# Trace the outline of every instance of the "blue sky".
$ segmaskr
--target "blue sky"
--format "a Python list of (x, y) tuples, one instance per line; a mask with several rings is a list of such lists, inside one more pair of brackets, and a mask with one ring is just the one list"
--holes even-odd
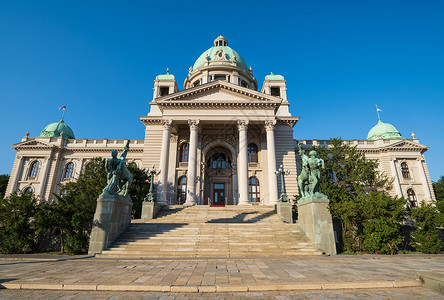
[(77, 138), (119, 138), (144, 139), (144, 127), (137, 117), (148, 113), (148, 103), (152, 98), (153, 79), (167, 68), (175, 75), (181, 90), (189, 67), (213, 42), (218, 35), (224, 35), (232, 48), (239, 52), (252, 68), (260, 86), (269, 72), (283, 75), (287, 81), (288, 97), (292, 114), (301, 118), (294, 129), (296, 139), (328, 139), (332, 137), (347, 139), (365, 139), (369, 130), (377, 121), (375, 103), (382, 109), (381, 120), (392, 124), (407, 138), (414, 132), (421, 143), (430, 147), (425, 156), (432, 180), (436, 182), (443, 174), (444, 124), (442, 117), (444, 110), (444, 1), (265, 1), (239, 2), (191, 1), (4, 1), (0, 1), (0, 140), (0, 174), (10, 174), (15, 154), (11, 145), (20, 141), (28, 129), (32, 137), (38, 135), (45, 126), (60, 119), (59, 107), (68, 103), (65, 121), (74, 131)]

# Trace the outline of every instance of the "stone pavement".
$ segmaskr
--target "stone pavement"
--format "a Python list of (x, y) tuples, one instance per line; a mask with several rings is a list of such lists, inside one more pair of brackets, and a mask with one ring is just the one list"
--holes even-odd
[(179, 300), (190, 299), (207, 299), (211, 300), (222, 299), (238, 300), (249, 299), (274, 300), (297, 299), (397, 299), (433, 299), (435, 300), (444, 299), (444, 295), (438, 293), (423, 287), (418, 287), (414, 288), (404, 288), (366, 289), (352, 290), (346, 289), (342, 290), (310, 291), (288, 291), (256, 292), (218, 293), (155, 293), (141, 292), (79, 291), (34, 290), (0, 290), (0, 299), (43, 299), (47, 300), (56, 299), (107, 299), (111, 300), (130, 299), (160, 300), (173, 299)]
[(56, 257), (38, 255), (34, 256), (0, 256), (0, 288), (28, 290), (35, 289), (43, 290), (108, 291), (134, 291), (176, 293), (227, 293), (317, 290), (403, 288), (421, 287), (421, 283), (415, 278), (418, 272), (438, 272), (444, 269), (444, 255), (349, 256), (281, 258), (219, 259), (158, 259), (124, 260), (102, 259), (85, 256), (60, 256)]

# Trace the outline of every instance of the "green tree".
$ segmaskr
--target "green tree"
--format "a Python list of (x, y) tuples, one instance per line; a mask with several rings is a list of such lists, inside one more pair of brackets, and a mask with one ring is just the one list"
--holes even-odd
[(421, 252), (426, 253), (439, 253), (441, 250), (441, 242), (438, 233), (437, 228), (442, 221), (442, 215), (439, 211), (436, 205), (432, 204), (425, 204), (423, 201), (419, 206), (411, 209), (411, 216), (415, 222), (415, 230), (413, 234), (413, 238), (416, 249)]
[(128, 170), (133, 174), (133, 180), (129, 190), (129, 194), (132, 200), (133, 205), (132, 210), (132, 214), (133, 218), (138, 219), (141, 217), (142, 204), (144, 199), (149, 191), (149, 186), (148, 181), (149, 177), (145, 171), (137, 167), (133, 162), (128, 165)]
[(444, 175), (443, 177), (442, 175), (438, 181), (433, 183), (433, 187), (435, 195), (436, 201), (436, 205), (440, 214), (438, 224), (439, 226), (444, 227)]
[(7, 185), (9, 180), (10, 176), (6, 174), (2, 174), (4, 175), (0, 175), (0, 198), (3, 198), (6, 192)]
[(0, 199), (0, 245), (2, 253), (28, 253), (33, 251), (35, 247), (35, 226), (33, 216), (35, 215), (37, 208), (37, 200), (33, 193), (26, 192), (24, 193), (14, 193), (7, 197)]
[(400, 225), (404, 218), (404, 208), (405, 200), (391, 197), (388, 192), (391, 187), (391, 180), (384, 174), (378, 171), (378, 162), (371, 160), (366, 160), (364, 154), (358, 151), (357, 147), (344, 144), (340, 138), (331, 139), (329, 148), (317, 148), (318, 155), (325, 160), (325, 167), (322, 171), (320, 191), (328, 196), (330, 200), (330, 210), (333, 218), (341, 222), (342, 232), (343, 250), (350, 252), (383, 253), (397, 253), (397, 244), (401, 241), (402, 233)]

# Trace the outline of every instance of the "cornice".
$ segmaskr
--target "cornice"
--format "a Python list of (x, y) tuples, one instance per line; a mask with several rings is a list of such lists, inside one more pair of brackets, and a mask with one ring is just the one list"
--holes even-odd
[(277, 122), (282, 123), (284, 123), (291, 126), (292, 127), (294, 127), (296, 123), (297, 123), (300, 118), (301, 117), (278, 117), (277, 120)]
[(162, 118), (160, 117), (155, 117), (143, 116), (139, 116), (139, 118), (145, 126), (146, 125), (162, 125)]

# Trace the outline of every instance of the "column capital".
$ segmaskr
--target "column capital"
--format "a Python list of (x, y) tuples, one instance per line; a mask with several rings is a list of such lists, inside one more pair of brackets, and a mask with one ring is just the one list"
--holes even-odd
[(249, 122), (248, 120), (237, 120), (237, 124), (238, 128), (239, 131), (246, 130), (247, 130)]
[(276, 119), (271, 119), (269, 120), (265, 120), (265, 127), (266, 131), (273, 131), (276, 124)]
[(172, 124), (172, 120), (168, 119), (162, 119), (161, 122), (162, 126), (164, 130), (171, 130)]
[(196, 119), (198, 120), (195, 120), (189, 119), (188, 122), (189, 125), (191, 130), (197, 130), (200, 122), (200, 120)]

